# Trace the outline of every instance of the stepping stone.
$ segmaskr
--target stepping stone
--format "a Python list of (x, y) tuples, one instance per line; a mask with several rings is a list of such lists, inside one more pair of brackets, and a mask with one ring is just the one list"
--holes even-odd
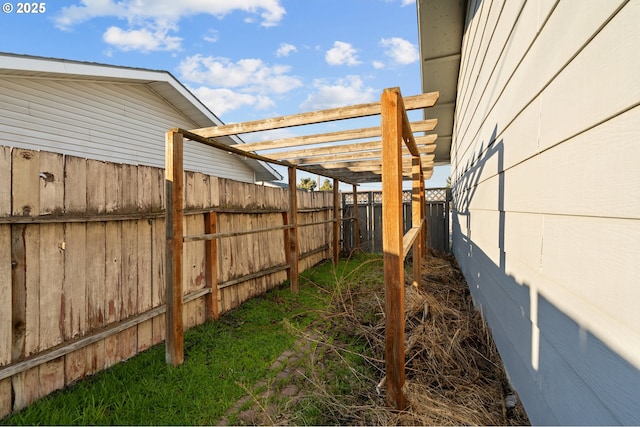
[(291, 384), (282, 389), (280, 392), (281, 395), (287, 396), (291, 397), (297, 395), (297, 394), (299, 390), (297, 386), (293, 384)]

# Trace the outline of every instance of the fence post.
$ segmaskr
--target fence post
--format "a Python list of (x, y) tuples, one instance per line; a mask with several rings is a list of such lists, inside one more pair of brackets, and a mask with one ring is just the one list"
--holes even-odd
[(182, 283), (183, 229), (184, 179), (183, 170), (183, 136), (180, 132), (170, 131), (166, 133), (165, 171), (166, 213), (166, 344), (165, 349), (166, 363), (175, 366), (181, 365), (184, 360), (183, 298)]
[(404, 329), (404, 282), (403, 255), (402, 186), (402, 117), (400, 91), (385, 89), (381, 95), (382, 153), (382, 165), (383, 235), (383, 250), (385, 293), (385, 351), (387, 404), (403, 411), (406, 406), (403, 388), (405, 380)]

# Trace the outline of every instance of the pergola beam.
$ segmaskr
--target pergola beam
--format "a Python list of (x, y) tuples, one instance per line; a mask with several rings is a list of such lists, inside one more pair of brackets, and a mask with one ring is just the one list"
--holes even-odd
[[(287, 168), (293, 166), (290, 162), (276, 160), (251, 152), (244, 152), (233, 147), (219, 142), (214, 139), (205, 137), (187, 130), (179, 128), (171, 128), (171, 132), (181, 133), (185, 138), (234, 154), (244, 157), (265, 162), (279, 165)], [(306, 172), (318, 174), (317, 172), (312, 172), (303, 167), (297, 167), (298, 170), (301, 170)], [(335, 176), (319, 174), (332, 179), (336, 177)], [(354, 182), (344, 181), (342, 181), (351, 185)]]
[[(305, 146), (318, 144), (369, 138), (377, 137), (381, 137), (381, 130), (379, 126), (366, 128), (354, 129), (311, 135), (305, 135), (251, 143), (237, 144), (232, 146), (243, 151), (257, 151), (278, 149), (299, 146)], [(412, 132), (425, 132), (434, 130), (437, 124), (437, 119), (428, 119), (426, 120), (411, 122)]]
[[(339, 162), (343, 161), (363, 159), (380, 160), (381, 156), (381, 150), (374, 150), (372, 151), (366, 151), (341, 154), (336, 154), (324, 156), (315, 156), (297, 159), (293, 159), (289, 160), (290, 163), (296, 165), (308, 165), (326, 163)], [(428, 155), (433, 159), (435, 155)]]
[[(380, 102), (370, 103), (302, 113), (254, 121), (195, 129), (189, 131), (203, 137), (210, 138), (284, 128), (303, 125), (314, 124), (347, 119), (377, 115), (381, 113)], [(405, 110), (410, 110), (433, 107), (439, 98), (439, 92), (432, 92), (408, 97), (404, 101)]]
[[(344, 153), (351, 153), (359, 151), (374, 150), (380, 150), (382, 146), (381, 140), (373, 141), (338, 145), (327, 146), (320, 148), (309, 148), (297, 150), (287, 150), (287, 151), (268, 154), (269, 158), (280, 160), (286, 160), (317, 155), (339, 154)], [(435, 151), (436, 147), (437, 134), (432, 134), (415, 138), (416, 142), (421, 153), (429, 154)], [(406, 152), (409, 153), (408, 148)]]
[[(352, 168), (356, 168), (367, 171), (366, 167), (374, 169), (382, 167), (382, 159), (378, 158), (377, 159), (365, 160), (344, 161), (340, 162), (333, 162), (317, 163), (306, 168), (313, 171), (317, 165), (328, 171), (332, 169)], [(423, 156), (422, 161), (423, 167), (434, 167), (434, 155), (429, 155), (427, 156)], [(410, 168), (412, 164), (412, 158), (403, 158), (402, 160), (403, 168), (406, 169)]]

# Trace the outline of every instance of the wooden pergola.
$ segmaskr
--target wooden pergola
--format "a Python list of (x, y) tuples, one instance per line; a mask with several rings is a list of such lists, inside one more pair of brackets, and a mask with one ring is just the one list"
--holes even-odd
[[(166, 168), (165, 175), (167, 212), (166, 216), (167, 264), (166, 359), (169, 364), (178, 365), (183, 362), (182, 287), (182, 247), (184, 242), (202, 240), (206, 241), (207, 271), (210, 293), (207, 300), (208, 318), (217, 318), (216, 239), (224, 236), (217, 232), (215, 215), (207, 216), (206, 233), (200, 236), (184, 236), (182, 214), (184, 194), (183, 171), (183, 139), (187, 139), (245, 157), (283, 166), (288, 169), (289, 195), (289, 212), (284, 217), (283, 226), (269, 228), (283, 230), (285, 234), (288, 274), (292, 291), (298, 292), (298, 269), (296, 175), (299, 170), (333, 179), (334, 210), (333, 229), (333, 261), (337, 264), (339, 251), (339, 182), (352, 185), (355, 197), (358, 183), (382, 182), (383, 238), (386, 325), (385, 346), (387, 403), (401, 411), (406, 405), (403, 389), (405, 379), (404, 332), (404, 261), (409, 250), (413, 250), (413, 278), (419, 282), (421, 275), (421, 261), (426, 243), (424, 180), (430, 178), (433, 172), (436, 135), (414, 136), (415, 132), (432, 132), (438, 121), (434, 119), (410, 122), (405, 111), (433, 107), (440, 93), (434, 92), (403, 98), (398, 87), (384, 90), (378, 102), (213, 127), (188, 130), (173, 128), (166, 134)], [(301, 136), (244, 144), (226, 145), (217, 141), (219, 137), (371, 116), (381, 116), (381, 126)], [(404, 180), (412, 180), (412, 229), (403, 234), (402, 203), (402, 184)], [(367, 138), (381, 138), (377, 140), (359, 141)], [(279, 148), (287, 151), (268, 153)], [(354, 201), (357, 210), (357, 196)]]

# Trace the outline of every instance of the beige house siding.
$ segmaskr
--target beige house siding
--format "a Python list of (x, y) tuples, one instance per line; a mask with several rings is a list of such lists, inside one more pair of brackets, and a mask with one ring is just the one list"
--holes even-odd
[(488, 321), (511, 378), (533, 424), (640, 424), (640, 261), (640, 122), (640, 1), (499, 1), (470, 1), (463, 44), (451, 157), (455, 213), (453, 248), (477, 302)]
[[(112, 162), (164, 167), (164, 133), (173, 126), (190, 129), (200, 127), (165, 101), (145, 84), (29, 77), (1, 76), (0, 81), (0, 145), (31, 149), (39, 149)], [(185, 169), (245, 182), (254, 182), (254, 171), (243, 161), (213, 148), (186, 142), (185, 147)]]

